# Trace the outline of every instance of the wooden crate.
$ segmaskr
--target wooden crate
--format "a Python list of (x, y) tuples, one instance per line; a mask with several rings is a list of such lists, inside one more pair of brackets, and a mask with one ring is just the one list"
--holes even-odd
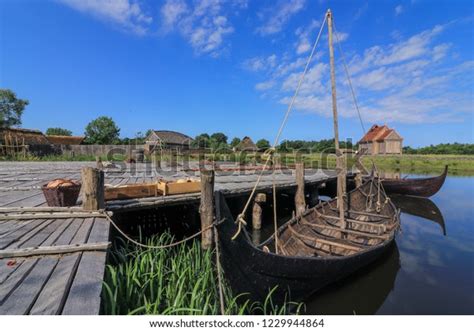
[(157, 196), (162, 193), (158, 189), (156, 181), (155, 183), (130, 184), (114, 187), (105, 187), (105, 200), (113, 200), (130, 199)]
[(165, 195), (182, 194), (200, 192), (201, 185), (200, 180), (187, 180), (186, 182), (166, 181), (160, 180), (158, 183), (158, 190), (162, 192), (164, 196)]

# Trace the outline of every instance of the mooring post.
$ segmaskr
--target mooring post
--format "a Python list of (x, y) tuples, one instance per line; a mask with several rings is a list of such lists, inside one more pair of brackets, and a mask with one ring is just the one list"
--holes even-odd
[(300, 215), (303, 214), (306, 208), (305, 197), (304, 187), (305, 185), (305, 176), (304, 163), (296, 163), (295, 166), (295, 170), (296, 182), (297, 188), (295, 196), (295, 203), (296, 215)]
[(262, 193), (258, 193), (254, 199), (252, 215), (252, 225), (254, 230), (259, 230), (261, 229), (262, 217), (262, 206), (266, 201), (266, 194)]
[(97, 210), (105, 208), (104, 189), (104, 175), (103, 171), (92, 167), (85, 167), (81, 169), (82, 184), (83, 198), (82, 206), (84, 210)]
[(212, 170), (201, 169), (201, 196), (199, 212), (200, 212), (201, 226), (201, 230), (207, 229), (201, 233), (201, 245), (203, 249), (208, 249), (212, 247), (213, 230), (210, 226), (212, 225), (214, 218), (214, 171)]
[(362, 176), (361, 171), (357, 170), (353, 172), (355, 172), (355, 176), (354, 179), (356, 188), (360, 187), (362, 184)]
[(100, 156), (96, 156), (96, 168), (100, 170), (103, 170), (103, 164)]
[(160, 151), (156, 150), (153, 153), (153, 159), (155, 167), (155, 169), (157, 172), (160, 168), (161, 170), (161, 158)]

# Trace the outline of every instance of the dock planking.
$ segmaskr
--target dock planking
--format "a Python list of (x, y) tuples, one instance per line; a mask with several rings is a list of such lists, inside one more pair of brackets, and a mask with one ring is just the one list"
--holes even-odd
[[(95, 166), (95, 162), (0, 162), (0, 215), (22, 214), (21, 218), (1, 218), (0, 223), (0, 253), (9, 252), (26, 248), (103, 243), (109, 241), (110, 225), (105, 217), (87, 217), (71, 212), (70, 217), (57, 218), (35, 217), (34, 212), (41, 213), (46, 203), (40, 187), (55, 178), (80, 179), (80, 171), (83, 166)], [(84, 250), (65, 254), (50, 254), (25, 257), (14, 257), (0, 258), (0, 314), (98, 314), (100, 309), (100, 297), (107, 254), (107, 250), (97, 251)], [(105, 183), (111, 185), (120, 185), (153, 182), (159, 179), (172, 180), (183, 178), (199, 178), (199, 172), (195, 170), (175, 169), (161, 169), (157, 171), (149, 164), (126, 165), (121, 163), (120, 168), (105, 169)], [(229, 171), (233, 164), (225, 165), (215, 173), (215, 190), (219, 190), (229, 196), (245, 195), (251, 191), (259, 174), (259, 170)], [(107, 210), (115, 211), (151, 208), (178, 204), (199, 203), (200, 193), (194, 193), (114, 201), (108, 201)], [(293, 170), (277, 171), (274, 176), (269, 170), (264, 173), (257, 191), (270, 192), (274, 183), (277, 189), (293, 189), (296, 184)], [(335, 176), (334, 172), (306, 170), (305, 185), (319, 185)], [(198, 168), (198, 163), (189, 165), (187, 169)]]
[[(107, 251), (103, 250), (60, 254), (55, 253), (26, 257), (10, 257), (0, 258), (0, 314), (98, 314), (100, 307), (100, 296)], [(0, 229), (6, 224), (10, 225), (10, 230), (3, 233), (0, 237), (1, 248), (0, 252), (4, 253), (30, 247), (52, 247), (66, 245), (103, 243), (109, 240), (109, 223), (105, 217), (92, 217), (48, 219), (35, 219), (32, 213), (32, 219), (10, 220), (0, 220)], [(19, 224), (16, 228), (11, 226), (13, 222)]]

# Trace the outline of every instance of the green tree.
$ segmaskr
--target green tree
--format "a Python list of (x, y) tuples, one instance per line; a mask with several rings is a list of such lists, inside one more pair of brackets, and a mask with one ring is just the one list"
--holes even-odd
[(231, 144), (230, 142), (231, 147), (235, 147), (239, 145), (241, 141), (241, 139), (237, 137), (236, 137), (232, 139)]
[(9, 89), (0, 89), (0, 127), (2, 128), (14, 126), (21, 125), (21, 117), (25, 108), (30, 102), (27, 100), (17, 98), (15, 93)]
[(227, 144), (228, 137), (223, 133), (219, 132), (212, 134), (210, 138), (218, 145), (225, 144)]
[(208, 134), (204, 133), (195, 137), (195, 138), (192, 143), (192, 147), (199, 148), (206, 148), (210, 146), (210, 137)]
[(120, 130), (115, 123), (111, 117), (101, 116), (94, 120), (89, 123), (86, 127), (85, 131), (86, 139), (87, 143), (94, 144), (116, 144), (119, 140), (119, 136)]
[(48, 128), (46, 131), (46, 135), (55, 135), (68, 136), (72, 136), (72, 131), (70, 131), (70, 130), (57, 127), (55, 128)]
[(256, 145), (259, 150), (260, 149), (267, 149), (271, 147), (269, 141), (265, 139), (261, 139), (256, 142)]

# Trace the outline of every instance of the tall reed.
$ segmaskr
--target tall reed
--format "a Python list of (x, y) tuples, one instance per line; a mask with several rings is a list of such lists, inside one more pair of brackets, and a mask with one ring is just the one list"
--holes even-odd
[[(103, 289), (102, 312), (106, 314), (170, 314), (205, 315), (220, 314), (216, 269), (214, 263), (214, 252), (210, 250), (202, 250), (197, 240), (188, 244), (184, 244), (168, 249), (143, 249), (132, 246), (118, 239), (119, 243), (115, 245), (116, 249), (111, 255), (111, 264), (107, 265)], [(224, 283), (225, 314), (283, 314), (300, 312), (302, 305), (289, 302), (278, 305), (272, 302), (270, 293), (264, 303), (252, 302), (245, 298), (245, 294), (233, 295), (229, 287)], [(170, 234), (166, 233), (147, 239), (147, 245), (165, 245), (171, 242), (173, 238)]]

